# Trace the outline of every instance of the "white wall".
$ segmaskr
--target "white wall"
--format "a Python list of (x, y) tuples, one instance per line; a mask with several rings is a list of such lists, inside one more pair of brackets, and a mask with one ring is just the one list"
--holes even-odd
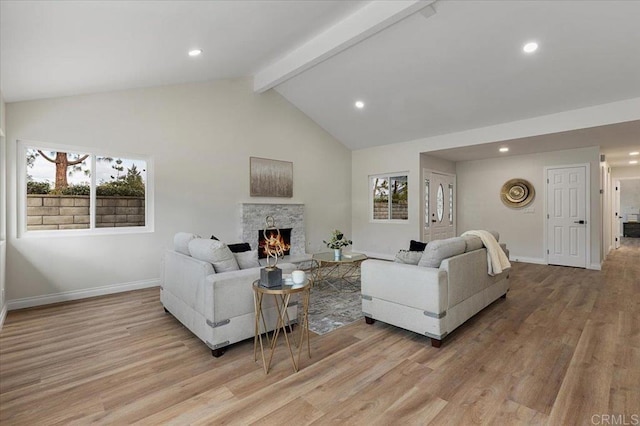
[(456, 166), (454, 162), (436, 157), (423, 153), (420, 155), (421, 163), (421, 169), (428, 169), (434, 171), (450, 174), (455, 174), (456, 170)]
[[(306, 205), (305, 214), (307, 247), (310, 252), (323, 250), (322, 240), (338, 227), (350, 236), (351, 152), (273, 90), (260, 94), (253, 94), (250, 79), (238, 79), (7, 104), (9, 174), (7, 294), (12, 306), (24, 306), (24, 297), (44, 303), (53, 299), (40, 296), (72, 292), (89, 295), (92, 289), (120, 284), (149, 285), (158, 283), (161, 252), (171, 245), (174, 232), (191, 231), (208, 237), (211, 233), (228, 242), (240, 241), (239, 202), (300, 202)], [(153, 156), (155, 167), (155, 232), (146, 234), (16, 239), (16, 141), (20, 139), (110, 149)], [(250, 155), (294, 162), (294, 199), (249, 198), (249, 159)]]
[[(456, 163), (456, 169), (458, 193), (458, 234), (471, 229), (486, 229), (499, 231), (501, 241), (507, 243), (511, 258), (526, 261), (544, 263), (546, 247), (544, 245), (544, 222), (546, 215), (544, 208), (545, 184), (546, 180), (544, 167), (552, 166), (590, 163), (591, 207), (590, 229), (592, 234), (591, 243), (592, 263), (599, 264), (600, 254), (600, 231), (601, 227), (600, 204), (599, 147), (549, 152), (536, 154), (505, 157)], [(500, 199), (500, 191), (503, 184), (512, 178), (523, 178), (531, 182), (536, 192), (534, 201), (526, 209), (512, 209), (505, 206)]]
[(611, 168), (612, 179), (621, 179), (640, 178), (640, 165), (636, 166), (618, 167)]
[(0, 92), (0, 330), (6, 314), (6, 239), (6, 181), (7, 177), (6, 168), (6, 151), (5, 128), (6, 108), (1, 89)]
[[(354, 151), (352, 155), (352, 218), (354, 249), (391, 257), (400, 249), (407, 247), (411, 239), (420, 239), (420, 194), (421, 190), (420, 179), (420, 154), (443, 149), (474, 145), (573, 130), (640, 119), (640, 98), (628, 100), (496, 125), (487, 127), (395, 144)], [(409, 220), (402, 224), (389, 224), (371, 223), (369, 219), (368, 188), (368, 175), (396, 171), (409, 171)], [(592, 224), (600, 215), (599, 197), (594, 201), (592, 196)], [(600, 232), (592, 232), (592, 247), (600, 247)], [(599, 178), (594, 182), (593, 175), (598, 169), (597, 164), (592, 170), (592, 190), (599, 187)], [(532, 243), (525, 253), (540, 253), (540, 248)], [(462, 230), (458, 222), (458, 234)], [(459, 210), (463, 207), (458, 205)]]
[(628, 214), (640, 214), (640, 179), (624, 179), (620, 181), (620, 208), (624, 223), (628, 220)]

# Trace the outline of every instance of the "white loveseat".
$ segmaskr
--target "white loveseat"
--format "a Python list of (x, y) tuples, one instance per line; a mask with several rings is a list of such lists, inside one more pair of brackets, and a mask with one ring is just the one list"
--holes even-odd
[[(509, 286), (509, 269), (494, 276), (488, 275), (487, 252), (479, 237), (459, 237), (431, 243), (453, 243), (443, 250), (432, 250), (432, 255), (443, 257), (438, 267), (430, 267), (370, 259), (362, 263), (362, 309), (367, 323), (373, 324), (376, 319), (429, 337), (434, 347), (440, 347), (442, 339), (470, 318), (497, 299), (506, 296)], [(500, 245), (508, 256), (505, 244)]]
[[(185, 245), (177, 241), (173, 250), (167, 249), (164, 254), (161, 269), (161, 301), (166, 311), (170, 313), (209, 347), (213, 356), (220, 357), (229, 345), (254, 336), (255, 328), (255, 313), (252, 283), (260, 277), (260, 267), (255, 267), (216, 273), (214, 265), (210, 262), (192, 257)], [(267, 325), (272, 330), (276, 323), (277, 314), (272, 298), (266, 298), (263, 302), (263, 311)], [(297, 322), (297, 305), (293, 302), (288, 309), (288, 315), (292, 323)], [(277, 263), (284, 273), (289, 273), (295, 269), (294, 265)], [(177, 233), (175, 242), (179, 239)]]

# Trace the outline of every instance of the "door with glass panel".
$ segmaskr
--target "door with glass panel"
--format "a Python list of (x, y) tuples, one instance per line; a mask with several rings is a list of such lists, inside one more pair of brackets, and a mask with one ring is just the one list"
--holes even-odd
[(455, 176), (451, 175), (424, 170), (423, 174), (424, 178), (423, 187), (423, 207), (424, 211), (423, 222), (423, 233), (422, 238), (424, 242), (453, 237), (456, 235), (455, 222)]

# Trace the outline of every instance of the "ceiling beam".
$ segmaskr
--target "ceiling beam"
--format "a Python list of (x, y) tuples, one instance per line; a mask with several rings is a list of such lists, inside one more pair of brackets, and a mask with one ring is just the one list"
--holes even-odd
[(260, 93), (274, 87), (371, 36), (396, 23), (410, 15), (426, 8), (432, 9), (423, 16), (429, 16), (436, 12), (430, 5), (436, 0), (398, 0), (394, 1), (373, 1), (307, 42), (292, 51), (276, 62), (258, 71), (254, 76), (254, 91)]

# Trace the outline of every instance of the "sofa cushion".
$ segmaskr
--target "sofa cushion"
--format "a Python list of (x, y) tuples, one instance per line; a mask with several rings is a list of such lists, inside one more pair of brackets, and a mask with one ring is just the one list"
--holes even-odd
[(190, 254), (189, 248), (188, 246), (190, 241), (197, 238), (201, 238), (197, 235), (192, 233), (182, 232), (177, 232), (174, 237), (174, 250), (182, 254), (189, 256)]
[(189, 242), (189, 251), (192, 257), (212, 264), (216, 273), (231, 271), (240, 269), (236, 260), (233, 254), (227, 246), (222, 242), (215, 240), (197, 238), (199, 239), (194, 239)]
[(438, 268), (443, 260), (447, 258), (465, 253), (466, 244), (464, 238), (460, 237), (451, 238), (442, 240), (435, 240), (428, 243), (418, 264), (420, 266)]
[(256, 267), (260, 267), (258, 259), (258, 253), (257, 249), (251, 251), (235, 252), (233, 253), (236, 260), (238, 264), (240, 269), (247, 269)]
[(399, 263), (415, 265), (419, 265), (418, 264), (423, 254), (421, 251), (416, 251), (400, 250), (395, 257), (394, 262)]
[(416, 251), (423, 252), (427, 245), (427, 243), (424, 243), (419, 241), (411, 240), (410, 243), (409, 251)]
[(465, 252), (468, 252), (480, 249), (484, 246), (483, 245), (482, 241), (479, 237), (475, 236), (470, 235), (461, 237), (465, 240), (466, 247), (465, 248)]

